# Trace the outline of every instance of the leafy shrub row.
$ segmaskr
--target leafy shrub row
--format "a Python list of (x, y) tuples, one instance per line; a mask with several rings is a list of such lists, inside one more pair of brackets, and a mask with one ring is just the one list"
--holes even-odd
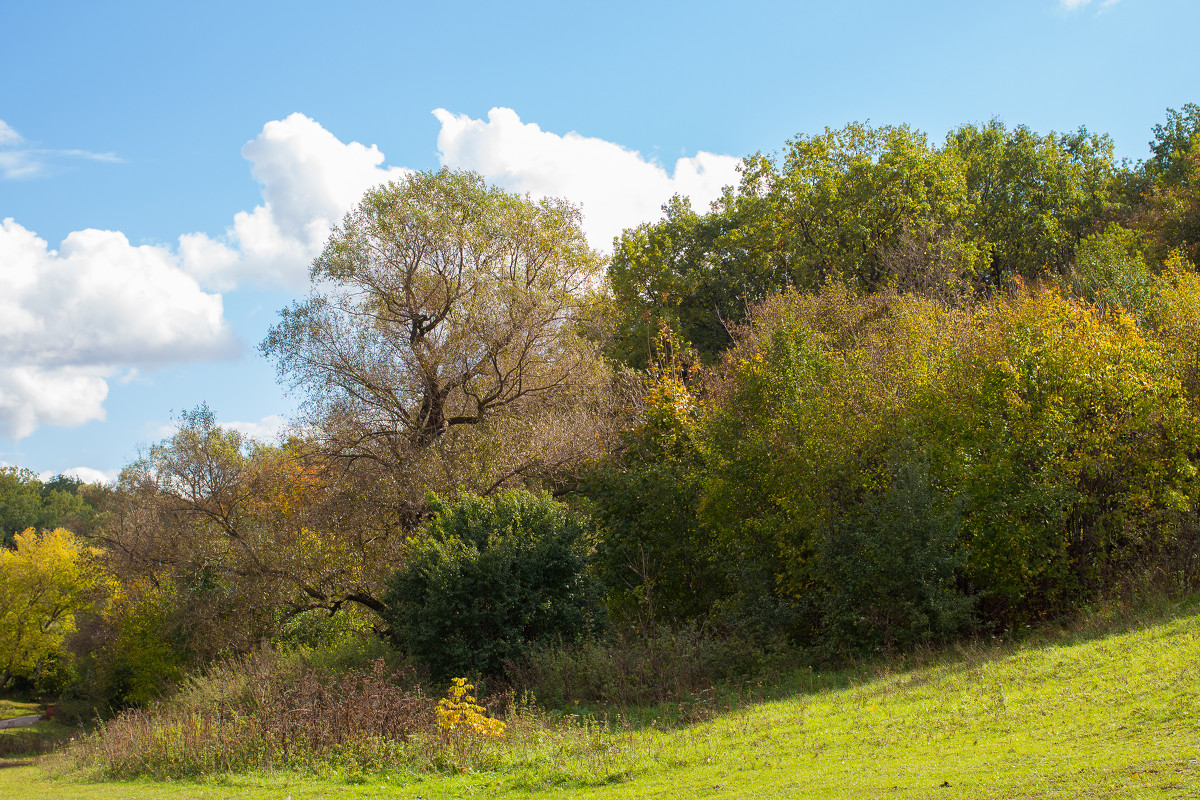
[[(951, 639), (981, 626), (1008, 626), (1064, 612), (1139, 573), (1190, 562), (1200, 493), (1200, 396), (1196, 376), (1200, 280), (1180, 261), (1106, 308), (1071, 298), (1057, 287), (1022, 288), (968, 309), (896, 293), (856, 296), (837, 283), (815, 294), (784, 294), (759, 305), (722, 364), (700, 383), (697, 411), (665, 418), (663, 398), (651, 393), (643, 429), (601, 470), (606, 478), (593, 484), (602, 577), (614, 598), (640, 599), (642, 607), (686, 612), (697, 597), (686, 576), (708, 574), (705, 615), (734, 621), (746, 630), (779, 630), (828, 654)], [(662, 518), (684, 521), (673, 540), (650, 513), (663, 496), (675, 504)], [(671, 437), (645, 435), (666, 418)], [(690, 499), (677, 492), (680, 485), (695, 488)]]

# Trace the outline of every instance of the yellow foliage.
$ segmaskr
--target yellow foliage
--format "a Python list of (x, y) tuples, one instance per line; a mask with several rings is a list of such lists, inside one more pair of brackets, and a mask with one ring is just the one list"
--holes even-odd
[(0, 688), (13, 676), (34, 669), (48, 656), (59, 650), (67, 637), (75, 631), (75, 614), (92, 608), (113, 582), (96, 562), (97, 551), (86, 546), (69, 531), (62, 528), (41, 533), (30, 529), (15, 536), (15, 550), (0, 549)]
[(504, 722), (485, 716), (485, 710), (470, 693), (475, 687), (464, 678), (455, 678), (445, 698), (440, 700), (436, 709), (436, 722), (444, 737), (449, 738), (462, 734), (492, 737), (501, 737), (506, 727)]

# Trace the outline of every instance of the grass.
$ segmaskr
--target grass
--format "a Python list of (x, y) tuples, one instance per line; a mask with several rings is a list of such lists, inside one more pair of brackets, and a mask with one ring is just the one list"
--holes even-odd
[(30, 715), (41, 714), (44, 708), (37, 703), (16, 701), (9, 699), (0, 699), (0, 720)]
[(427, 798), (480, 796), (633, 798), (786, 797), (809, 798), (1200, 798), (1200, 616), (1194, 603), (1169, 608), (1143, 624), (1121, 623), (1119, 632), (1099, 636), (1096, 629), (1048, 632), (1020, 645), (984, 643), (924, 657), (924, 663), (910, 668), (898, 663), (860, 670), (843, 688), (826, 689), (826, 676), (798, 673), (778, 689), (777, 699), (734, 708), (699, 724), (677, 729), (627, 729), (583, 739), (567, 737), (499, 764), (495, 770), (470, 774), (413, 773), (386, 775), (349, 771), (312, 775), (293, 772), (213, 777), (202, 781), (89, 783), (48, 759), (31, 766), (0, 769), (0, 800), (95, 798), (102, 800), (149, 800), (161, 798)]

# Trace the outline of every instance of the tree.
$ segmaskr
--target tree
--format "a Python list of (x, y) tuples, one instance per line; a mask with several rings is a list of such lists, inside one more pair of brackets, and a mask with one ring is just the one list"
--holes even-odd
[(165, 595), (174, 605), (173, 616), (191, 650), (200, 658), (246, 649), (273, 632), (280, 616), (321, 608), (333, 613), (348, 601), (378, 609), (377, 594), (403, 548), (403, 538), (396, 535), (409, 521), (396, 518), (386, 501), (387, 484), (350, 478), (311, 443), (295, 438), (278, 447), (249, 442), (237, 431), (219, 426), (211, 409), (202, 406), (181, 416), (179, 431), (125, 469), (105, 505), (103, 520), (93, 535), (107, 546), (111, 562), (126, 583), (171, 588)]
[(583, 523), (550, 497), (516, 490), (485, 498), (466, 494), (454, 505), (441, 505), (414, 545), (409, 558), (390, 580), (383, 613), (398, 643), (431, 668), (437, 678), (478, 674), (501, 675), (506, 661), (518, 660), (538, 643), (575, 642), (598, 629), (600, 589), (586, 573), (587, 561), (582, 548)]
[(964, 125), (949, 134), (942, 152), (945, 158), (960, 162), (964, 171), (970, 212), (966, 222), (970, 236), (990, 255), (990, 267), (982, 272), (984, 286), (995, 288), (1018, 276), (1029, 282), (1046, 275), (1060, 275), (1068, 269), (1080, 238), (1091, 232), (1112, 201), (1118, 178), (1111, 139), (1105, 135), (1094, 135), (1081, 128), (1073, 133), (1040, 135), (1023, 125), (1010, 130), (997, 119), (985, 125)]
[(41, 533), (30, 530), (15, 535), (15, 550), (0, 549), (0, 689), (4, 688), (14, 676), (30, 674), (49, 657), (60, 652), (66, 639), (75, 629), (75, 615), (93, 608), (108, 585), (108, 580), (95, 559), (96, 552), (90, 550), (70, 532), (62, 528)]
[(1, 467), (0, 472), (0, 545), (12, 547), (14, 535), (27, 529), (46, 530), (64, 526), (75, 528), (89, 519), (94, 509), (78, 494), (83, 482), (60, 475), (46, 482), (41, 481), (32, 471), (15, 467)]
[(793, 138), (781, 159), (758, 154), (743, 161), (741, 185), (728, 190), (707, 215), (698, 215), (678, 198), (664, 207), (665, 219), (627, 232), (619, 239), (609, 272), (618, 309), (615, 354), (634, 366), (645, 366), (648, 343), (659, 321), (666, 321), (710, 364), (733, 342), (728, 327), (744, 322), (749, 308), (786, 289), (813, 291), (833, 280), (866, 292), (889, 288), (941, 296), (969, 290), (985, 260), (986, 250), (966, 234), (970, 209), (963, 163), (930, 147), (924, 134), (904, 126), (873, 127), (855, 122), (841, 129)]
[(560, 199), (533, 201), (489, 186), (475, 173), (446, 171), (419, 173), (370, 191), (336, 230), (311, 269), (313, 288), (308, 298), (285, 309), (260, 349), (276, 362), (281, 381), (304, 393), (306, 420), (329, 450), (350, 462), (372, 462), (396, 484), (398, 501), (424, 509), (427, 491), (453, 492), (464, 489), (486, 494), (531, 477), (552, 478), (554, 471), (597, 451), (597, 434), (605, 431), (605, 374), (594, 345), (578, 332), (590, 295), (600, 283), (601, 258), (586, 245), (577, 209)]
[(1166, 122), (1153, 127), (1154, 140), (1149, 143), (1153, 154), (1146, 167), (1156, 185), (1185, 186), (1190, 184), (1195, 173), (1194, 164), (1188, 164), (1189, 158), (1200, 149), (1200, 106), (1189, 103), (1181, 109), (1168, 109)]

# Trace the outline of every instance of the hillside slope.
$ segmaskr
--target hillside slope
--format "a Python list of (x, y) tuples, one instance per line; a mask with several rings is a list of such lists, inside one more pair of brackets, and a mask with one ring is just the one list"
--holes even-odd
[(734, 797), (869, 798), (1200, 797), (1200, 617), (1194, 605), (1128, 631), (1095, 638), (1062, 635), (1037, 644), (965, 649), (946, 654), (936, 665), (889, 674), (840, 690), (794, 694), (786, 699), (750, 705), (681, 731), (633, 731), (585, 751), (571, 748), (501, 772), (467, 775), (403, 777), (335, 776), (321, 780), (292, 775), (236, 776), (199, 783), (81, 783), (72, 778), (52, 778), (44, 766), (0, 768), (0, 800), (181, 797), (320, 798), (505, 796), (512, 797), (685, 798)]

